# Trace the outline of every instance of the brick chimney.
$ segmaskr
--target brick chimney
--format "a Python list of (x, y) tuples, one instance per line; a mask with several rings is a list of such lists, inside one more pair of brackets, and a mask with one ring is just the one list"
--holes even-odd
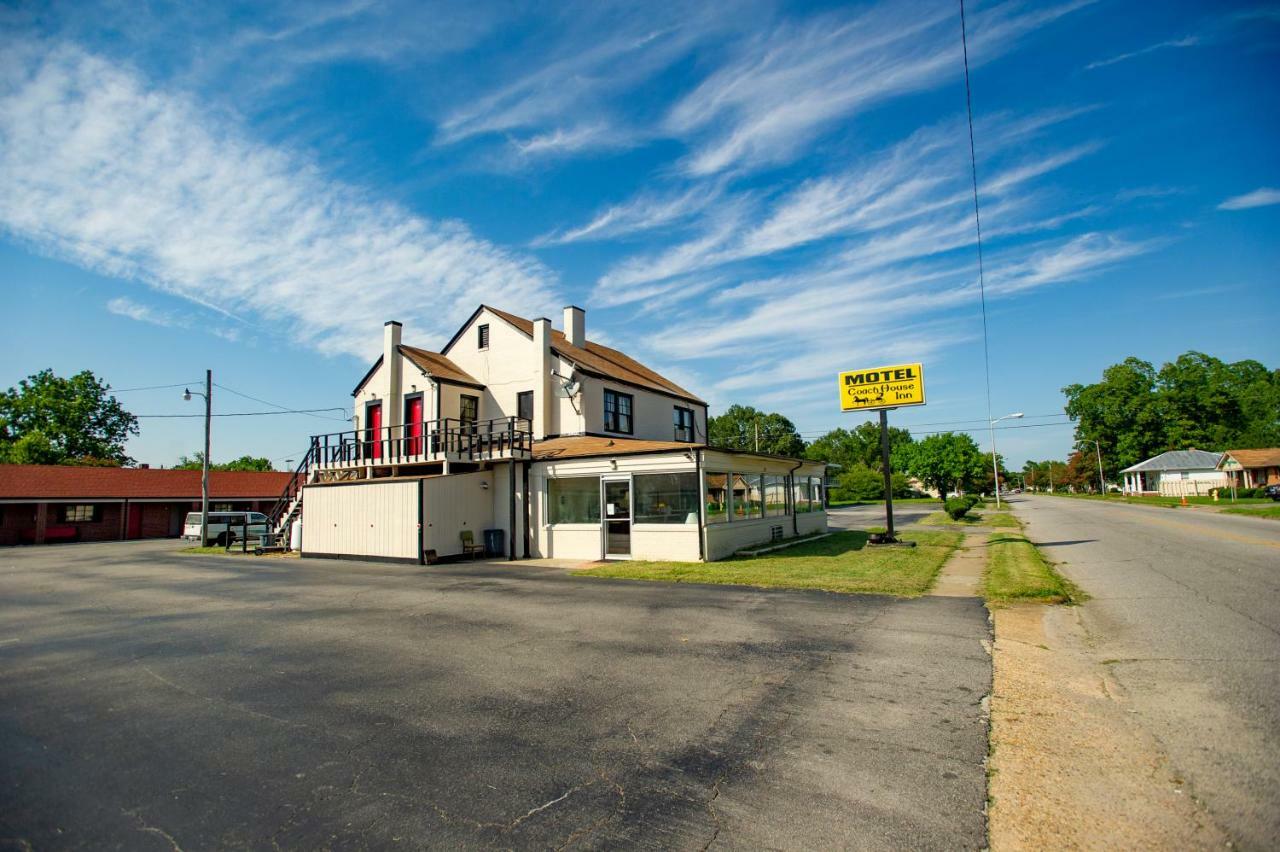
[(563, 329), (564, 334), (570, 344), (580, 348), (585, 346), (585, 309), (571, 305), (564, 308)]
[(534, 405), (532, 431), (535, 440), (541, 440), (551, 433), (552, 385), (553, 358), (551, 349), (552, 331), (551, 320), (544, 317), (533, 320), (533, 341), (535, 353), (534, 363), (537, 374), (533, 379)]
[[(398, 350), (401, 344), (402, 326), (399, 321), (387, 321), (384, 326), (383, 368), (387, 376), (387, 395), (382, 404), (382, 425), (386, 427), (400, 427), (402, 417), (402, 363)], [(391, 435), (396, 437), (397, 432), (391, 431)]]

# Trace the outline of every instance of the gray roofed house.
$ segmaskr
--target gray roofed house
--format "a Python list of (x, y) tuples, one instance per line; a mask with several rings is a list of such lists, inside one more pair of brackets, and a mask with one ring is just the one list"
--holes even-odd
[(1125, 493), (1158, 493), (1169, 496), (1198, 495), (1226, 484), (1225, 475), (1217, 468), (1223, 453), (1205, 451), (1192, 448), (1185, 450), (1174, 450), (1163, 453), (1122, 470)]

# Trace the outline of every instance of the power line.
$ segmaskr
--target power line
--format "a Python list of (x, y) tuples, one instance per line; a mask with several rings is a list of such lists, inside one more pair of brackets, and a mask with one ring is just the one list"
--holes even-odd
[(190, 385), (197, 384), (202, 380), (165, 385), (145, 386), (129, 388), (109, 389), (111, 393), (119, 393), (163, 389), (168, 389), (182, 387), (189, 387)]
[(985, 302), (985, 277), (979, 206), (978, 182), (976, 171), (976, 151), (974, 138), (970, 75), (967, 51), (967, 27), (965, 17), (964, 0), (959, 0), (962, 31), (962, 46), (964, 69), (967, 113), (976, 234), (984, 351), (984, 367), (988, 423), (992, 423), (991, 391), (989, 357), (988, 326)]
[[(344, 407), (288, 410), (247, 412), (215, 413), (209, 416), (218, 417), (266, 416), (288, 414), (310, 414), (327, 411), (346, 411)], [(204, 417), (204, 414), (143, 414), (134, 416), (140, 419), (172, 419)], [(336, 420), (340, 418), (328, 418)]]
[[(246, 399), (274, 407), (283, 411), (301, 411), (289, 409), (285, 406), (266, 400), (252, 396), (220, 384), (216, 382), (212, 383), (217, 387), (228, 392)], [(341, 420), (345, 421), (347, 418), (340, 418), (328, 417), (308, 412), (302, 412), (321, 419)], [(338, 408), (334, 409), (316, 409), (319, 410), (340, 410), (345, 412), (346, 408)]]
[[(905, 424), (899, 428), (911, 429), (916, 427), (927, 426), (959, 425), (974, 424), (985, 425), (988, 421), (980, 419), (972, 420), (940, 421), (912, 424)], [(810, 430), (797, 432), (802, 436), (824, 436), (835, 430), (829, 429), (824, 431), (820, 430)], [(1023, 419), (1040, 419), (1069, 416), (1063, 413), (1027, 415)]]

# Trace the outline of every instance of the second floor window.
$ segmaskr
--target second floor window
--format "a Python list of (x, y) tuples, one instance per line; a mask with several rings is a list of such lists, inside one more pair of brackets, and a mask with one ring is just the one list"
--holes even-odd
[(531, 423), (533, 418), (533, 391), (524, 391), (517, 394), (517, 417), (525, 420)]
[(674, 441), (692, 442), (695, 440), (694, 431), (694, 413), (692, 409), (677, 406), (673, 408)]
[(478, 408), (479, 398), (471, 395), (461, 395), (459, 404), (460, 420), (465, 424), (473, 424), (477, 422), (478, 418)]
[(489, 324), (482, 324), (478, 326), (478, 348), (483, 350), (489, 347)]
[(604, 393), (604, 431), (617, 432), (627, 434), (633, 434), (633, 396), (615, 391), (606, 389)]

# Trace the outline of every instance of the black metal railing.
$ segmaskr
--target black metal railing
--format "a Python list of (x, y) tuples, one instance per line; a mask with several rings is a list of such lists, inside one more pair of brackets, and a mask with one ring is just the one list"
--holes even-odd
[(313, 438), (312, 445), (298, 466), (278, 499), (268, 514), (270, 521), (270, 529), (274, 532), (286, 535), (288, 523), (293, 519), (300, 505), (299, 497), (310, 476), (310, 471), (316, 460), (316, 446)]
[(456, 418), (414, 422), (397, 426), (356, 430), (313, 436), (311, 449), (315, 465), (321, 468), (346, 467), (362, 465), (407, 464), (442, 460), (473, 461), (526, 456), (532, 449), (532, 428), (526, 418), (509, 417), (480, 421), (468, 421)]

